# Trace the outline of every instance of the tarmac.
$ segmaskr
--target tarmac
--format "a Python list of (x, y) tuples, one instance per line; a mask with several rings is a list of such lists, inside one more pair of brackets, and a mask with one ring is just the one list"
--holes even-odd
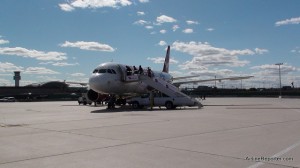
[(132, 110), (128, 108), (108, 110), (103, 106), (99, 107), (78, 105), (76, 101), (50, 102), (28, 102), (0, 103), (0, 168), (13, 168), (17, 167), (34, 168), (46, 168), (50, 167), (77, 168), (87, 167), (94, 168), (198, 168), (277, 168), (300, 167), (300, 99), (276, 98), (210, 98), (202, 101), (204, 107), (200, 109), (188, 107), (174, 110), (170, 110), (155, 108), (151, 110)]

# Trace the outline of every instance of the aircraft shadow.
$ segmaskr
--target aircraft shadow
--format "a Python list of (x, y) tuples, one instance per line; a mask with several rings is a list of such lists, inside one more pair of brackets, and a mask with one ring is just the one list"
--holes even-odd
[(126, 112), (137, 112), (142, 111), (147, 112), (152, 111), (154, 110), (146, 109), (135, 109), (127, 108), (129, 109), (123, 108), (116, 108), (112, 109), (102, 109), (91, 111), (91, 113), (111, 113)]
[(154, 109), (147, 108), (139, 109), (135, 109), (128, 107), (116, 107), (118, 108), (110, 109), (100, 109), (91, 111), (91, 113), (110, 113), (127, 112), (149, 112), (166, 111), (170, 111), (187, 110), (200, 110), (197, 108), (183, 108), (169, 109), (171, 110), (164, 108), (152, 108)]

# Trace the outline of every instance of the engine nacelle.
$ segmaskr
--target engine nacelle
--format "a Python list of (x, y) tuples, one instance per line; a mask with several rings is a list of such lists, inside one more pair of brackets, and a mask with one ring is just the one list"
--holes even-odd
[(96, 101), (103, 101), (106, 97), (107, 99), (108, 95), (104, 95), (96, 92), (94, 90), (90, 89), (89, 91), (88, 89), (87, 96), (89, 100), (90, 98), (90, 100), (95, 102)]
[(91, 89), (89, 91), (88, 89), (87, 95), (88, 99), (90, 99), (92, 101), (98, 101), (98, 100), (100, 96), (100, 94)]

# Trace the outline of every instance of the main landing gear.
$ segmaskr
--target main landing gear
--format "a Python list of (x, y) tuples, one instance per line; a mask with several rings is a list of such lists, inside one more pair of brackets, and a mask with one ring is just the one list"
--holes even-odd
[(117, 98), (116, 97), (115, 95), (110, 95), (107, 102), (107, 109), (115, 109), (115, 105), (121, 106), (124, 105), (125, 107), (126, 103), (126, 99), (121, 97)]

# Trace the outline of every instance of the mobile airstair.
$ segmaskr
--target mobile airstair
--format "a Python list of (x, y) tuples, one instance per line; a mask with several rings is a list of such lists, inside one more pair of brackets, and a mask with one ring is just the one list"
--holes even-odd
[(160, 78), (154, 77), (150, 77), (146, 75), (140, 75), (140, 80), (146, 84), (148, 85), (148, 89), (149, 91), (156, 90), (172, 98), (173, 98), (173, 104), (176, 106), (186, 106), (184, 105), (191, 106), (197, 106), (200, 108), (204, 106), (198, 100), (187, 95), (183, 93), (179, 90), (179, 88), (168, 82)]

